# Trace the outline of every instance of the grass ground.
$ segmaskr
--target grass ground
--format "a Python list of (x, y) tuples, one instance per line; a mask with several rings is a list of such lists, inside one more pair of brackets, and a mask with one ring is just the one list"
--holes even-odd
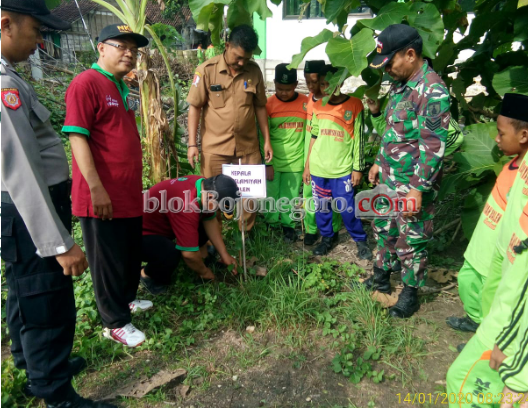
[[(340, 244), (326, 259), (313, 258), (310, 251), (299, 243), (291, 248), (283, 244), (280, 232), (258, 224), (250, 234), (248, 257), (254, 265), (249, 269), (250, 279), (246, 282), (222, 268), (214, 270), (220, 278), (217, 283), (204, 283), (195, 279), (183, 265), (176, 273), (169, 294), (153, 297), (140, 288), (140, 297), (152, 299), (154, 308), (134, 318), (134, 324), (146, 333), (148, 341), (134, 351), (102, 338), (89, 273), (78, 279), (75, 286), (78, 315), (74, 351), (88, 360), (88, 369), (73, 380), (81, 395), (102, 398), (124, 386), (136, 383), (162, 370), (184, 368), (188, 372), (182, 384), (169, 384), (153, 391), (142, 399), (120, 397), (113, 402), (122, 407), (211, 407), (215, 408), (268, 407), (289, 407), (361, 408), (406, 406), (406, 395), (423, 394), (421, 406), (434, 406), (427, 402), (445, 390), (445, 375), (450, 364), (457, 356), (455, 346), (469, 339), (446, 328), (444, 321), (447, 316), (463, 312), (455, 289), (421, 297), (422, 308), (414, 317), (405, 321), (395, 321), (389, 318), (385, 310), (354, 282), (371, 270), (371, 264), (354, 258), (355, 246), (342, 231)], [(19, 393), (25, 376), (13, 368), (9, 353), (4, 319), (2, 325), (2, 406), (38, 406), (38, 401), (26, 399)], [(235, 253), (240, 246), (240, 238), (233, 227), (226, 230), (226, 242)], [(457, 263), (438, 255), (432, 257), (433, 263), (456, 270)], [(255, 277), (257, 265), (267, 269), (267, 277)], [(432, 281), (427, 286), (438, 286)], [(452, 258), (460, 259), (460, 253)]]

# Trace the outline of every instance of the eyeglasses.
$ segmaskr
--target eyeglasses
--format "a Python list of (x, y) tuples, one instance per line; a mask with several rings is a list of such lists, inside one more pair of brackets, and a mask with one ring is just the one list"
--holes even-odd
[(135, 49), (128, 48), (122, 45), (114, 43), (108, 42), (103, 42), (103, 44), (109, 45), (114, 47), (125, 53), (128, 51), (135, 57), (138, 57), (141, 53), (138, 49), (134, 48)]

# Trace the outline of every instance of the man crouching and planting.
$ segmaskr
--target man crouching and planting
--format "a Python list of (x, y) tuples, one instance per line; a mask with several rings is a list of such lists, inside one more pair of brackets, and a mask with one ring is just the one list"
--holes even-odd
[(202, 279), (209, 280), (215, 279), (213, 272), (205, 265), (203, 260), (207, 255), (206, 243), (210, 240), (219, 254), (223, 264), (235, 266), (234, 273), (236, 273), (236, 260), (227, 253), (215, 213), (217, 209), (215, 204), (230, 201), (232, 205), (227, 212), (234, 210), (234, 201), (239, 195), (239, 188), (230, 176), (220, 175), (206, 179), (200, 176), (190, 175), (158, 183), (145, 193), (144, 200), (143, 231), (143, 261), (148, 263), (142, 271), (141, 282), (149, 292), (156, 295), (165, 292), (170, 283), (171, 275), (177, 267), (182, 256), (187, 266), (198, 274)]

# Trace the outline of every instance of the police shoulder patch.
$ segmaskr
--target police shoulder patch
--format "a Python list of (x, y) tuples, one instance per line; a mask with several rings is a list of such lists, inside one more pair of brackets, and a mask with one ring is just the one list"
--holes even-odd
[(4, 105), (8, 108), (13, 109), (11, 110), (16, 110), (21, 106), (21, 102), (19, 94), (19, 90), (15, 88), (2, 88), (1, 91), (1, 98)]

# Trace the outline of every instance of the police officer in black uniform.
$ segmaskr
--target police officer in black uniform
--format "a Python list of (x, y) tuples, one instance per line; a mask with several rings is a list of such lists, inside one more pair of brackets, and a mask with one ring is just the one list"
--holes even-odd
[(71, 377), (82, 369), (86, 363), (80, 358), (68, 360), (73, 344), (76, 316), (72, 277), (81, 275), (88, 266), (85, 256), (71, 237), (71, 210), (68, 163), (61, 140), (51, 126), (50, 113), (39, 101), (33, 88), (18, 75), (12, 64), (27, 60), (43, 40), (40, 31), (41, 24), (60, 31), (69, 28), (68, 24), (51, 15), (43, 0), (3, 0), (1, 6), (1, 31), (2, 45), (1, 68), (2, 131), (1, 146), (1, 222), (2, 258), (5, 262), (8, 297), (6, 305), (7, 319), (12, 345), (11, 349), (16, 368), (26, 370), (28, 380), (24, 392), (29, 395), (44, 398), (47, 407), (74, 408), (110, 408), (116, 406), (81, 398), (71, 386)]

